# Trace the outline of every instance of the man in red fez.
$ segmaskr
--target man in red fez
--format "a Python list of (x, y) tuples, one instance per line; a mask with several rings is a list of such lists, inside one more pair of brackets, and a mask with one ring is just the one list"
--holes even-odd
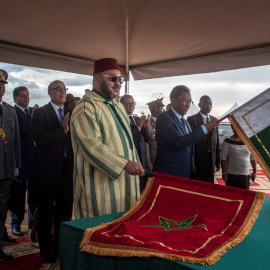
[(126, 211), (136, 202), (139, 196), (139, 176), (144, 176), (144, 171), (140, 163), (132, 137), (128, 116), (123, 106), (119, 101), (119, 97), (121, 86), (124, 81), (117, 60), (112, 58), (106, 58), (95, 61), (94, 65), (93, 84), (93, 91), (87, 89), (86, 93), (80, 102), (74, 110), (71, 119), (71, 134), (74, 153), (75, 157), (74, 172), (74, 205), (76, 218), (82, 218)]

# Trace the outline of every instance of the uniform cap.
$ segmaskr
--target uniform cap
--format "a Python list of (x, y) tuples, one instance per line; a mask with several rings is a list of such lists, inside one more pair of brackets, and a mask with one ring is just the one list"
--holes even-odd
[(7, 81), (8, 77), (8, 73), (4, 70), (0, 69), (0, 82), (4, 83), (5, 84), (9, 83)]

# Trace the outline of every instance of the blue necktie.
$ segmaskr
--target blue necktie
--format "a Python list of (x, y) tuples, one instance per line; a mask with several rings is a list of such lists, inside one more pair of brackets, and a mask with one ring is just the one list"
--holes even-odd
[(58, 109), (59, 113), (59, 119), (62, 127), (63, 123), (63, 116), (64, 118), (63, 113), (63, 109), (61, 108)]
[(185, 134), (188, 134), (189, 133), (187, 128), (186, 121), (184, 117), (182, 117), (180, 121), (180, 124), (182, 128), (183, 129)]

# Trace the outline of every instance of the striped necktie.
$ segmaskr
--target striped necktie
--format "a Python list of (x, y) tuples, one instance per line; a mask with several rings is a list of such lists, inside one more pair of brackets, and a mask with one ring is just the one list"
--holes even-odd
[(63, 113), (63, 109), (61, 108), (58, 109), (59, 113), (59, 119), (62, 127), (63, 123), (63, 116), (64, 118)]
[(187, 126), (186, 121), (184, 117), (182, 117), (180, 121), (181, 125), (181, 126), (183, 129), (185, 134), (188, 134), (189, 132), (187, 128)]

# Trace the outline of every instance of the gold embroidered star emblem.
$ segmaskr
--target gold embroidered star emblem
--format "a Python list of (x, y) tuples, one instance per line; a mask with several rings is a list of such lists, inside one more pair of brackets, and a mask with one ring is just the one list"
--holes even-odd
[(160, 224), (156, 225), (152, 225), (144, 226), (143, 227), (162, 228), (166, 231), (174, 230), (189, 229), (195, 228), (197, 227), (201, 227), (208, 231), (207, 227), (203, 224), (195, 225), (196, 226), (189, 225), (196, 219), (197, 215), (194, 215), (194, 216), (185, 220), (179, 221), (175, 221), (164, 218), (159, 216), (158, 219), (159, 217)]

